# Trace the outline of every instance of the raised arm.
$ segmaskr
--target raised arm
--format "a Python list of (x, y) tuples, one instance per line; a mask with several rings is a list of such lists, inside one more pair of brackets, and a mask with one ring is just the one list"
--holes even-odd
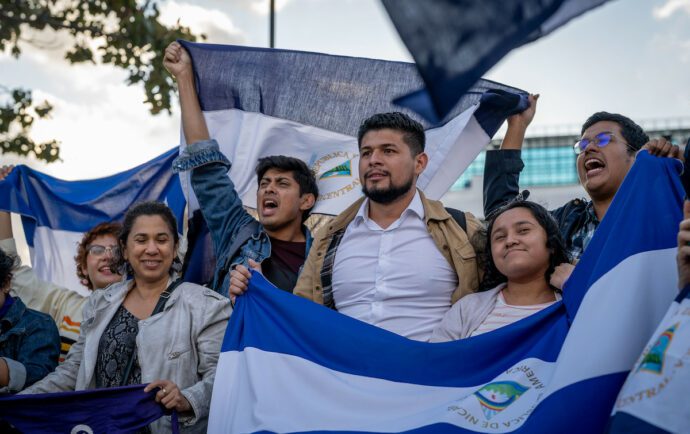
[[(195, 86), (193, 68), (190, 56), (179, 43), (173, 42), (166, 50), (164, 66), (178, 81), (180, 102), (182, 113), (182, 124), (187, 145), (185, 149), (173, 163), (173, 172), (191, 171), (191, 183), (202, 213), (210, 231), (218, 266), (224, 264), (228, 257), (234, 253), (229, 251), (239, 230), (254, 220), (244, 209), (241, 199), (237, 193), (234, 185), (227, 174), (231, 166), (230, 161), (222, 154), (216, 141), (209, 138), (209, 132), (201, 110)], [(214, 289), (222, 284), (222, 293), (226, 296), (229, 278), (225, 277), (225, 283), (214, 281)], [(252, 238), (259, 240), (263, 229), (259, 228)], [(265, 255), (256, 253), (254, 259), (263, 260)], [(219, 276), (217, 267), (215, 277)]]
[(185, 138), (187, 144), (192, 144), (200, 141), (209, 140), (210, 136), (203, 114), (201, 110), (195, 85), (193, 69), (191, 58), (186, 50), (177, 42), (173, 42), (166, 48), (164, 60), (164, 66), (175, 78), (177, 82), (182, 116), (182, 125)]
[(521, 151), (526, 131), (535, 114), (539, 95), (530, 95), (528, 99), (530, 104), (527, 109), (508, 118), (508, 129), (501, 145), (500, 151), (487, 151), (486, 155), (484, 177), (484, 215), (488, 216), (491, 212), (515, 197), (519, 192), (519, 175), (524, 167), (521, 157)]

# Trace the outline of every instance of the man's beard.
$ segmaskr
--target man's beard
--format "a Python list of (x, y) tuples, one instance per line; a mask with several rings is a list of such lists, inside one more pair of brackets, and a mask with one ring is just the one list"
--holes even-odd
[(413, 187), (414, 180), (412, 176), (403, 185), (393, 185), (391, 182), (391, 186), (386, 189), (373, 189), (369, 190), (366, 185), (366, 180), (362, 185), (362, 191), (365, 196), (375, 203), (384, 204), (389, 204), (397, 200), (410, 191)]

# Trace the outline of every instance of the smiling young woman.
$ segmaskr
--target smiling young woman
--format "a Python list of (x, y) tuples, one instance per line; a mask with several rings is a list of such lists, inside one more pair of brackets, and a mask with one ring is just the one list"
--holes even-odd
[(489, 290), (468, 295), (453, 305), (433, 332), (431, 342), (439, 342), (460, 339), (486, 333), (517, 321), (546, 308), (560, 299), (559, 291), (549, 284), (551, 275), (557, 266), (569, 261), (564, 243), (555, 221), (543, 207), (533, 202), (516, 200), (506, 205), (490, 216), (487, 231), (487, 254), (483, 287)]

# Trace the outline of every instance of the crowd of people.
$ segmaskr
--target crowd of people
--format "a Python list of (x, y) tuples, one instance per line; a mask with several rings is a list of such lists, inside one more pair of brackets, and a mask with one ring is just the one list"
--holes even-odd
[[(44, 393), (145, 384), (164, 408), (178, 411), (181, 432), (205, 432), (219, 350), (234, 301), (247, 290), (252, 268), (261, 272), (276, 287), (410, 339), (435, 342), (463, 339), (504, 327), (556, 303), (570, 274), (600, 224), (641, 148), (660, 158), (683, 158), (678, 147), (662, 139), (651, 140), (640, 127), (624, 115), (596, 112), (582, 126), (581, 139), (574, 145), (579, 178), (590, 199), (577, 198), (550, 212), (519, 190), (519, 176), (524, 164), (519, 156), (525, 133), (537, 109), (538, 95), (530, 95), (528, 109), (510, 117), (501, 149), (487, 152), (484, 192), (486, 222), (427, 198), (415, 185), (427, 164), (424, 127), (403, 113), (381, 113), (364, 120), (358, 133), (359, 171), (363, 197), (312, 235), (304, 224), (318, 197), (316, 178), (304, 161), (286, 156), (265, 157), (256, 162), (258, 220), (247, 213), (227, 173), (232, 165), (211, 138), (198, 101), (191, 58), (176, 41), (166, 48), (164, 66), (177, 80), (186, 144), (170, 170), (190, 173), (191, 183), (210, 233), (217, 262), (210, 288), (179, 280), (178, 237), (176, 219), (165, 204), (145, 201), (128, 210), (123, 222), (104, 222), (85, 233), (75, 255), (76, 272), (89, 297), (40, 279), (32, 269), (18, 261), (8, 212), (0, 212), (0, 393)], [(679, 289), (690, 283), (690, 204), (687, 200), (678, 235), (678, 267)], [(170, 432), (171, 418), (163, 417), (143, 432)], [(12, 169), (2, 168), (0, 180)]]

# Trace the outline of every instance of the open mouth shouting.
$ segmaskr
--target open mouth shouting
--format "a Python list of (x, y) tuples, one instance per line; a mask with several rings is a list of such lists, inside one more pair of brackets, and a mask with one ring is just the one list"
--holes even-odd
[(588, 179), (598, 175), (603, 171), (605, 167), (605, 163), (599, 159), (595, 157), (591, 156), (586, 156), (585, 158), (584, 165), (585, 173)]
[(270, 216), (274, 215), (277, 211), (279, 204), (276, 198), (265, 198), (262, 202), (262, 215), (265, 216)]

